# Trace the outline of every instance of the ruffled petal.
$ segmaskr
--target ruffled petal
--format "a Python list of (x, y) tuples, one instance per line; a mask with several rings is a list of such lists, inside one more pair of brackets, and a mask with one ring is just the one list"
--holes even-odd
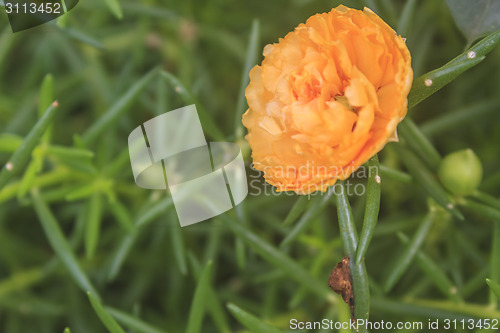
[(294, 191), (301, 194), (325, 190), (339, 179), (345, 179), (361, 165), (383, 148), (387, 142), (394, 140), (397, 126), (407, 113), (407, 98), (413, 77), (410, 54), (403, 39), (394, 32), (387, 24), (368, 8), (361, 11), (339, 6), (328, 13), (314, 15), (276, 43), (264, 47), (264, 59), (261, 65), (254, 67), (250, 73), (250, 83), (245, 92), (249, 107), (243, 118), (243, 124), (248, 130), (247, 139), (252, 149), (252, 156), (255, 168), (262, 171), (267, 182), (277, 187), (277, 191)]

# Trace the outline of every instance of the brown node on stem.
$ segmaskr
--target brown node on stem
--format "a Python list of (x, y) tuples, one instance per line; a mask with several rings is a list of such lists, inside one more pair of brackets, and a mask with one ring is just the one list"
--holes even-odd
[(350, 268), (350, 261), (349, 257), (347, 257), (342, 259), (342, 261), (338, 262), (336, 266), (330, 274), (328, 284), (331, 289), (336, 293), (341, 295), (345, 303), (350, 307), (351, 317), (352, 320), (355, 321), (354, 312), (354, 297), (352, 285), (352, 278)]

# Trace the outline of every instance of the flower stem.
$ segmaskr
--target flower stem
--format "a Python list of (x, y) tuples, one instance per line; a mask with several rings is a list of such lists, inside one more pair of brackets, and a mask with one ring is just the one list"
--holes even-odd
[(356, 265), (362, 262), (371, 240), (378, 220), (378, 216), (380, 205), (381, 185), (380, 187), (379, 165), (378, 156), (374, 155), (367, 163), (368, 172), (367, 189), (365, 209), (363, 224), (358, 249), (357, 247)]
[[(339, 185), (341, 190), (339, 194), (337, 189), (334, 191), (336, 198), (337, 210), (340, 232), (344, 247), (344, 250), (347, 256), (352, 259), (350, 262), (350, 268), (352, 277), (355, 309), (355, 319), (361, 319), (368, 320), (369, 315), (370, 295), (369, 291), (368, 280), (364, 263), (356, 264), (355, 260), (358, 241), (357, 233), (352, 212), (345, 189), (344, 182), (340, 180)], [(359, 333), (366, 332), (366, 328), (360, 327)]]

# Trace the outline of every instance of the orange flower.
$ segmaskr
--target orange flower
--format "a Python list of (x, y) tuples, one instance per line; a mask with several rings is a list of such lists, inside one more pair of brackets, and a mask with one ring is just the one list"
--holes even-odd
[(306, 194), (318, 190), (324, 191), (338, 179), (345, 179), (361, 165), (382, 149), (387, 142), (397, 140), (396, 128), (407, 112), (407, 98), (411, 85), (413, 73), (410, 65), (411, 57), (403, 39), (394, 32), (387, 24), (368, 8), (361, 11), (340, 6), (327, 13), (314, 15), (277, 43), (268, 45), (264, 48), (262, 65), (254, 67), (250, 73), (251, 82), (245, 91), (249, 107), (243, 118), (243, 124), (248, 130), (247, 139), (250, 143), (255, 168), (262, 171), (267, 182), (277, 187), (278, 191), (294, 191), (300, 194)]

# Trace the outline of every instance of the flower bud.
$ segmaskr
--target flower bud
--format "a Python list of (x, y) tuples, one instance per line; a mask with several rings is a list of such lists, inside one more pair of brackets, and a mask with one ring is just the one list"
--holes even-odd
[(439, 176), (444, 187), (453, 194), (461, 196), (472, 194), (477, 188), (480, 185), (482, 177), (482, 165), (479, 159), (471, 149), (465, 149), (447, 155), (442, 161), (439, 168)]

